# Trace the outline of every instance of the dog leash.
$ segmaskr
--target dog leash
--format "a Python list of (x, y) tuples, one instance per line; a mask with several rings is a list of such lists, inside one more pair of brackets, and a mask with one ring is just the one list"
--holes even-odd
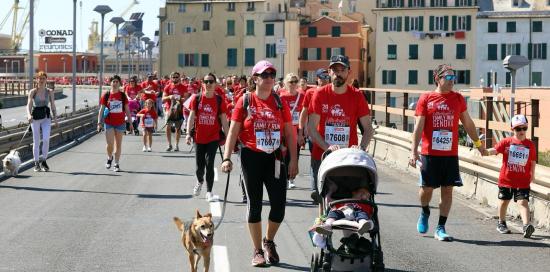
[(15, 147), (16, 148), (12, 148), (12, 149), (16, 149), (19, 148), (23, 140), (26, 136), (27, 134), (31, 129), (31, 125), (29, 124), (30, 125), (26, 128), (24, 133), (22, 137), (18, 143)]
[[(224, 200), (222, 205), (222, 209), (221, 216), (219, 221), (215, 227), (214, 230), (217, 230), (221, 224), (225, 215), (226, 206), (227, 202), (228, 189), (230, 180), (230, 172), (228, 172), (227, 175), (227, 179), (224, 196)], [(219, 152), (220, 156), (222, 159), (223, 161), (222, 149), (221, 151), (221, 146), (219, 146)]]

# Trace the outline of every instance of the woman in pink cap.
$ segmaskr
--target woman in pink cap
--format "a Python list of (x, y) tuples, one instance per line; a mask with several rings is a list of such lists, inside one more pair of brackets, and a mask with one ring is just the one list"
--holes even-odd
[[(247, 216), (249, 233), (253, 242), (254, 250), (252, 261), (252, 266), (264, 266), (279, 263), (279, 258), (274, 241), (275, 236), (280, 225), (283, 220), (285, 212), (287, 178), (294, 179), (298, 171), (296, 148), (289, 148), (290, 160), (289, 165), (285, 165), (280, 149), (284, 139), (287, 146), (296, 146), (296, 140), (292, 131), (292, 120), (289, 107), (272, 91), (275, 82), (276, 70), (270, 62), (262, 60), (253, 67), (252, 74), (256, 87), (255, 92), (247, 93), (236, 102), (232, 115), (222, 166), (223, 172), (230, 172), (233, 167), (231, 156), (234, 146), (238, 138), (242, 144), (240, 156), (246, 194), (248, 199), (248, 212)], [(268, 193), (271, 208), (265, 236), (262, 241), (261, 212), (264, 184)]]

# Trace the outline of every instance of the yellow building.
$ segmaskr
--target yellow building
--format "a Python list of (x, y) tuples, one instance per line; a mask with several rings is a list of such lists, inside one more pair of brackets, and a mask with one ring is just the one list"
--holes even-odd
[(284, 0), (211, 1), (167, 0), (166, 6), (160, 9), (160, 36), (159, 43), (160, 49), (159, 74), (164, 75), (174, 71), (179, 71), (190, 77), (200, 77), (207, 73), (212, 72), (219, 76), (224, 75), (248, 75), (256, 62), (262, 59), (266, 59), (274, 63), (278, 69), (280, 78), (285, 73), (298, 72), (299, 44), (299, 25), (295, 15), (287, 12)]
[(436, 88), (433, 84), (432, 70), (439, 64), (449, 64), (453, 66), (457, 74), (456, 89), (468, 88), (474, 81), (475, 77), (474, 72), (476, 51), (476, 33), (475, 28), (478, 8), (473, 0), (412, 0), (408, 1), (398, 0), (378, 0), (377, 7), (372, 11), (377, 14), (376, 35), (376, 65), (375, 86), (379, 88), (412, 89), (430, 90)]

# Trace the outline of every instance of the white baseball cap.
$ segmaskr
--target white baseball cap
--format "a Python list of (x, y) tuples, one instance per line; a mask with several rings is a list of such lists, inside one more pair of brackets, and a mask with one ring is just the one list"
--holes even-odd
[(512, 128), (523, 125), (527, 125), (529, 123), (524, 115), (515, 115), (512, 117), (511, 124)]

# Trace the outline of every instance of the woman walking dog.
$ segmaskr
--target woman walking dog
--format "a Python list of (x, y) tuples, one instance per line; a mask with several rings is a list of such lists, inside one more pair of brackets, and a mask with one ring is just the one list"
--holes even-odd
[[(293, 179), (298, 172), (296, 148), (289, 148), (290, 156), (290, 162), (288, 169), (284, 164), (281, 152), (281, 143), (284, 137), (288, 146), (296, 147), (296, 140), (292, 131), (292, 125), (289, 107), (284, 103), (280, 99), (272, 90), (275, 83), (276, 70), (270, 62), (262, 60), (253, 67), (252, 72), (256, 85), (256, 91), (246, 94), (238, 100), (232, 113), (231, 124), (221, 169), (225, 172), (231, 172), (233, 164), (230, 158), (238, 136), (243, 146), (241, 153), (241, 162), (246, 192), (248, 199), (248, 228), (254, 249), (252, 261), (252, 266), (263, 266), (280, 263), (274, 240), (278, 229), (285, 215), (287, 172), (289, 178)], [(264, 184), (267, 190), (271, 207), (265, 236), (262, 241), (261, 211)]]
[[(102, 94), (98, 116), (98, 132), (103, 129), (103, 122), (104, 124), (106, 143), (107, 161), (105, 165), (106, 169), (110, 169), (114, 158), (114, 166), (113, 170), (116, 172), (120, 171), (120, 167), (119, 163), (122, 147), (121, 148), (123, 134), (126, 130), (125, 119), (125, 114), (128, 119), (126, 120), (132, 120), (128, 106), (128, 99), (125, 93), (121, 91), (121, 78), (117, 75), (115, 75), (110, 78), (111, 90)], [(129, 125), (131, 131), (133, 131), (133, 126), (131, 122)], [(113, 159), (113, 149), (115, 154)]]
[[(28, 97), (27, 110), (27, 118), (31, 124), (33, 136), (33, 146), (34, 172), (40, 171), (49, 172), (49, 167), (46, 161), (48, 155), (51, 126), (52, 117), (57, 127), (58, 127), (55, 104), (54, 91), (46, 87), (47, 74), (41, 70), (37, 75), (37, 88), (30, 90)], [(42, 136), (42, 155), (40, 158), (40, 136)]]

